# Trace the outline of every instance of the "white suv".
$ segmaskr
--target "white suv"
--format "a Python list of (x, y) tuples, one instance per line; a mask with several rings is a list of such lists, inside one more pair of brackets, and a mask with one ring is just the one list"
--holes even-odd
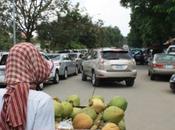
[(122, 49), (110, 48), (103, 48), (99, 49), (95, 49), (88, 55), (86, 60), (83, 61), (82, 66), (82, 80), (84, 81), (88, 78), (86, 77), (90, 77), (92, 82), (93, 86), (98, 86), (101, 80), (109, 79), (112, 81), (125, 81), (127, 86), (133, 86), (137, 74), (136, 67), (136, 63), (134, 59), (128, 54), (128, 52)]

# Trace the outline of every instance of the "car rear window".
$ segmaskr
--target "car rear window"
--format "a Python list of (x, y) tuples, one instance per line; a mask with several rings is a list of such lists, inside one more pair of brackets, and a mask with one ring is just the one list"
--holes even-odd
[(0, 61), (0, 65), (5, 65), (6, 63), (6, 62), (8, 55), (3, 55)]
[(173, 52), (175, 52), (175, 47), (171, 47), (170, 49), (169, 47), (168, 53)]
[(70, 54), (68, 55), (72, 58), (77, 58), (77, 54)]
[(60, 57), (60, 55), (46, 55), (51, 59), (55, 59), (56, 57)]
[(131, 58), (128, 53), (127, 51), (102, 51), (101, 54), (103, 59), (109, 60), (122, 59), (131, 59)]
[(58, 55), (52, 58), (51, 59), (55, 61), (58, 60), (62, 59), (61, 58), (61, 57), (62, 56)]
[(161, 62), (171, 62), (175, 63), (175, 55), (164, 54), (162, 55), (157, 55), (155, 59), (156, 61)]

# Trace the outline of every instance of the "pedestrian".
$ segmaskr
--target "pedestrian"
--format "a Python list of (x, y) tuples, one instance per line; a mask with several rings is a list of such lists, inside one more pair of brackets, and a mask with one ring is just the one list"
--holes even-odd
[(45, 93), (40, 91), (36, 91), (36, 87), (43, 82), (48, 78), (51, 71), (51, 63), (49, 63), (31, 43), (23, 42), (24, 43), (19, 43), (15, 45), (11, 48), (7, 58), (5, 74), (6, 84), (6, 88), (0, 89), (0, 130), (55, 130), (53, 99), (49, 95)]

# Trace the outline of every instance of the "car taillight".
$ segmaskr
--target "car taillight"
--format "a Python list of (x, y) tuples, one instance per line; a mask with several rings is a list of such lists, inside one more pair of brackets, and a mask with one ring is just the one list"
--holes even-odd
[(159, 63), (156, 64), (152, 64), (152, 67), (155, 68), (164, 68), (164, 65), (162, 64), (157, 64)]

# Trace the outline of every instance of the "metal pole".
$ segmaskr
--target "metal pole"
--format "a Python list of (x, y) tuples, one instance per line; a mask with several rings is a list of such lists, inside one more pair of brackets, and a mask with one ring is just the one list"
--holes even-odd
[(13, 0), (13, 14), (12, 12), (13, 18), (13, 44), (17, 43), (16, 42), (16, 11), (15, 4), (15, 0)]

